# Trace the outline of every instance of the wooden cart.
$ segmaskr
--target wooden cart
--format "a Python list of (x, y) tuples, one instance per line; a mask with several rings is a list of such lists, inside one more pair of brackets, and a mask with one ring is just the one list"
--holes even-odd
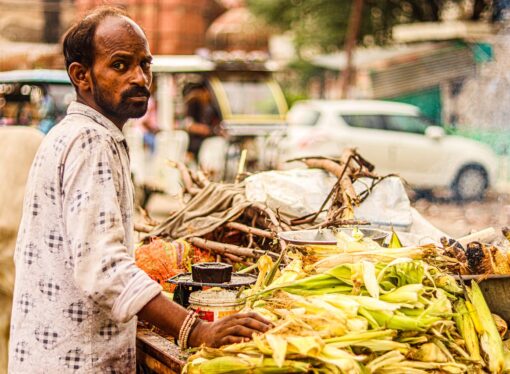
[(172, 340), (159, 334), (155, 331), (140, 326), (137, 331), (136, 347), (137, 363), (137, 372), (143, 374), (161, 373), (162, 374), (176, 374), (180, 373), (186, 361), (186, 356)]

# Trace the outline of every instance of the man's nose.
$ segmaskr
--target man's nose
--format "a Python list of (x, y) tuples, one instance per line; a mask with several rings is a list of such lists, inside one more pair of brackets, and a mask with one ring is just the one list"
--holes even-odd
[(149, 86), (151, 78), (150, 73), (147, 73), (141, 66), (137, 66), (134, 70), (132, 77), (132, 83), (137, 85), (140, 86)]

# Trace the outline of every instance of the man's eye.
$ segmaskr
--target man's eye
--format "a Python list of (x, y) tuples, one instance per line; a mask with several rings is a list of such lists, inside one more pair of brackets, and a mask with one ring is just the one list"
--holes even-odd
[(151, 67), (152, 63), (148, 61), (145, 61), (141, 63), (141, 67), (144, 69), (149, 69)]
[(122, 62), (115, 62), (113, 65), (114, 68), (118, 70), (124, 70), (126, 68), (126, 64)]

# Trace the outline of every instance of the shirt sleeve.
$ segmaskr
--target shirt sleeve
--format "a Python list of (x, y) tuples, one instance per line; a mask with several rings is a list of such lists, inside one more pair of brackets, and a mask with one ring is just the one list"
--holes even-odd
[(133, 235), (126, 232), (123, 223), (123, 209), (129, 209), (121, 206), (121, 198), (123, 183), (122, 166), (114, 139), (97, 138), (92, 142), (82, 142), (69, 156), (64, 167), (63, 178), (63, 219), (67, 238), (71, 252), (74, 282), (85, 294), (100, 306), (111, 310), (112, 318), (119, 322), (126, 322), (136, 315), (151, 299), (161, 292), (161, 286), (155, 282), (144, 272), (135, 265), (134, 260), (126, 246), (126, 235)]

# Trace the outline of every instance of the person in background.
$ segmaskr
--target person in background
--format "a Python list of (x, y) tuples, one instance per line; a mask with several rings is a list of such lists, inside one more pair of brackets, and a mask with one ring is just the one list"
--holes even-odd
[(0, 128), (0, 306), (0, 373), (7, 373), (7, 367), (8, 345), (10, 320), (14, 282), (14, 268), (13, 257), (19, 225), (21, 220), (25, 187), (31, 165), (37, 150), (43, 138), (43, 133), (33, 128), (22, 126), (6, 126)]
[(210, 136), (221, 135), (220, 121), (220, 117), (213, 103), (211, 95), (208, 89), (204, 83), (199, 84), (191, 87), (185, 95), (184, 101), (186, 108), (185, 128), (188, 133), (190, 138), (188, 151), (195, 161), (198, 160), (198, 154), (204, 140)]
[(55, 101), (49, 92), (47, 87), (41, 86), (42, 93), (42, 97), (40, 103), (39, 116), (40, 118), (39, 129), (46, 135), (56, 123), (56, 105)]
[(215, 347), (248, 339), (255, 333), (267, 331), (272, 325), (255, 313), (231, 315), (213, 323), (201, 321), (193, 311), (189, 312), (163, 295), (161, 286), (135, 265), (133, 230), (133, 191), (126, 140), (121, 130), (129, 118), (141, 118), (147, 110), (152, 80), (151, 65), (152, 58), (145, 34), (138, 25), (117, 8), (101, 7), (82, 19), (65, 34), (63, 45), (66, 68), (77, 94), (77, 100), (69, 105), (66, 117), (49, 132), (39, 148), (28, 179), (21, 223), (14, 257), (16, 269), (9, 352), (9, 369), (11, 373), (43, 373), (64, 372), (85, 373), (134, 373), (136, 360), (135, 348), (137, 316), (179, 339), (182, 347), (205, 345)]
[(26, 126), (31, 126), (33, 118), (32, 114), (32, 110), (29, 102), (21, 102), (19, 105), (15, 125)]

